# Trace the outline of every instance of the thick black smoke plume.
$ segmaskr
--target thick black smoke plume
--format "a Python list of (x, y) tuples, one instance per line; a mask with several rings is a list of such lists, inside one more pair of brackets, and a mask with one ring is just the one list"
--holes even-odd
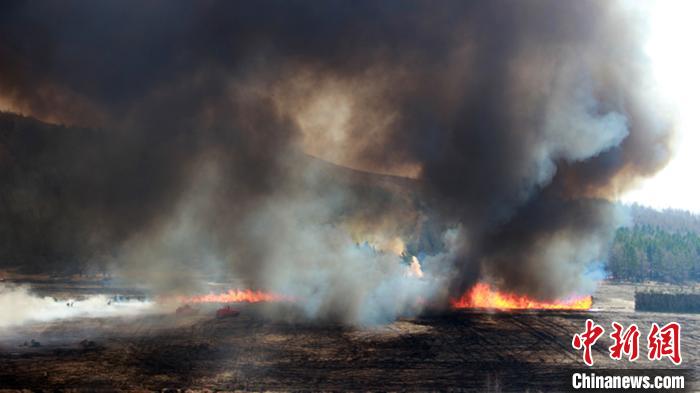
[[(0, 108), (69, 127), (50, 126), (25, 118), (3, 115), (0, 145), (2, 263), (30, 270), (107, 269), (162, 290), (180, 290), (211, 274), (230, 275), (254, 286), (295, 295), (312, 315), (339, 315), (349, 320), (378, 321), (415, 309), (418, 296), (440, 302), (458, 295), (486, 275), (505, 288), (548, 299), (581, 288), (581, 275), (587, 264), (602, 258), (620, 217), (609, 201), (640, 178), (654, 173), (669, 160), (670, 121), (653, 97), (644, 45), (645, 20), (630, 4), (601, 1), (447, 1), (345, 1), (157, 2), (123, 1), (9, 2), (0, 5)], [(411, 276), (393, 253), (419, 256), (426, 274), (421, 280)], [(373, 176), (323, 163), (310, 155), (350, 168), (405, 177)]]

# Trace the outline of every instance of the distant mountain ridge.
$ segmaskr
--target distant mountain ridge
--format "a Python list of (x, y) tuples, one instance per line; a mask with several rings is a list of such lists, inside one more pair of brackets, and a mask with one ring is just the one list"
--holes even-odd
[[(114, 198), (116, 194), (125, 195), (124, 190), (139, 189), (156, 180), (153, 173), (142, 174), (138, 170), (142, 162), (147, 164), (157, 159), (147, 160), (141, 155), (122, 154), (111, 142), (115, 139), (112, 130), (50, 124), (31, 117), (0, 111), (0, 239), (0, 268), (20, 267), (31, 272), (50, 272), (71, 273), (98, 264), (95, 260), (109, 261), (115, 254), (115, 250), (141, 227), (132, 224), (135, 218), (148, 225), (147, 219), (140, 213), (149, 211), (140, 207), (146, 202), (136, 199)], [(380, 230), (384, 222), (375, 218), (391, 216), (394, 227), (386, 229), (411, 245), (413, 254), (423, 250), (433, 251), (440, 247), (442, 229), (422, 218), (421, 214), (429, 214), (423, 200), (420, 180), (373, 173), (340, 166), (298, 151), (289, 151), (283, 174), (301, 189), (296, 192), (310, 200), (326, 198), (330, 216), (345, 223), (353, 235)], [(181, 181), (174, 186), (166, 182), (168, 194), (177, 199), (187, 181)]]
[(648, 226), (655, 227), (673, 233), (691, 232), (700, 235), (700, 215), (694, 214), (688, 211), (677, 209), (668, 209), (658, 210), (637, 204), (623, 205), (629, 209), (634, 225), (641, 226)]
[[(108, 255), (123, 238), (119, 236), (83, 247), (91, 237), (94, 226), (80, 225), (86, 216), (84, 204), (76, 203), (72, 198), (83, 194), (83, 188), (72, 185), (81, 178), (83, 168), (97, 161), (95, 151), (108, 151), (105, 146), (109, 139), (105, 130), (49, 124), (30, 117), (0, 112), (0, 235), (5, 241), (0, 244), (0, 267), (25, 266), (41, 271), (80, 271), (86, 262), (102, 254)], [(313, 172), (316, 186), (309, 194), (343, 195), (348, 189), (353, 197), (336, 202), (337, 217), (359, 233), (383, 228), (366, 228), (365, 223), (389, 213), (402, 232), (397, 234), (405, 243), (409, 255), (434, 254), (442, 250), (442, 235), (451, 222), (431, 209), (431, 199), (420, 180), (370, 173), (341, 166), (301, 153), (295, 158), (296, 166), (293, 175), (300, 179)], [(676, 209), (657, 210), (636, 204), (620, 204), (631, 214), (633, 227), (620, 229), (611, 251), (611, 269), (622, 279), (649, 279), (675, 281), (700, 278), (700, 266), (694, 264), (700, 254), (700, 215)], [(98, 177), (86, 185), (102, 185)], [(97, 193), (97, 202), (104, 195)]]

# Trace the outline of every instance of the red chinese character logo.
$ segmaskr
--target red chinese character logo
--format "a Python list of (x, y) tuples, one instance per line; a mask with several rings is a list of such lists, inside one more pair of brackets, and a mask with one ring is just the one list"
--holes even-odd
[(584, 349), (583, 358), (584, 362), (589, 366), (593, 366), (593, 362), (591, 348), (602, 334), (604, 333), (604, 328), (601, 326), (596, 324), (590, 319), (586, 319), (586, 329), (583, 333), (573, 335), (572, 346), (579, 351), (582, 347)]
[(648, 356), (648, 360), (659, 360), (666, 356), (675, 364), (679, 365), (682, 361), (680, 349), (680, 325), (675, 322), (671, 322), (660, 328), (657, 323), (652, 323), (652, 328), (647, 338), (649, 351)]
[(623, 354), (627, 355), (630, 361), (635, 361), (639, 355), (639, 339), (640, 333), (636, 324), (631, 324), (623, 333), (623, 326), (616, 322), (612, 322), (614, 332), (609, 336), (614, 340), (614, 344), (609, 347), (610, 355), (611, 359), (616, 360), (620, 360)]

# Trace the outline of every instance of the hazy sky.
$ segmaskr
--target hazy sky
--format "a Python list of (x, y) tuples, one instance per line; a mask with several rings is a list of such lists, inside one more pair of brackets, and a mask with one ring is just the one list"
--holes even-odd
[(673, 159), (666, 168), (623, 197), (623, 201), (636, 202), (658, 208), (674, 207), (700, 213), (700, 48), (700, 24), (697, 20), (700, 10), (700, 1), (688, 0), (661, 0), (650, 6), (651, 20), (650, 39), (648, 45), (648, 53), (652, 60), (656, 78), (660, 87), (677, 112), (678, 122), (678, 137), (675, 143), (676, 152)]

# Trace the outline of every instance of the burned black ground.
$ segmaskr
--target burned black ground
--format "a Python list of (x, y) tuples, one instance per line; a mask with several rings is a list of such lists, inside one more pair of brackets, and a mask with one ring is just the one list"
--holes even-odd
[[(388, 325), (372, 327), (350, 327), (327, 323), (281, 321), (260, 315), (261, 305), (243, 306), (241, 316), (217, 320), (208, 309), (189, 316), (162, 314), (135, 318), (87, 319), (28, 325), (3, 336), (0, 342), (0, 387), (7, 389), (146, 389), (181, 388), (235, 390), (315, 390), (333, 391), (356, 390), (409, 390), (416, 391), (462, 389), (474, 391), (557, 391), (568, 387), (571, 370), (584, 368), (580, 354), (571, 347), (571, 335), (582, 330), (586, 319), (590, 318), (609, 329), (613, 320), (624, 324), (637, 323), (645, 336), (652, 322), (663, 323), (676, 320), (682, 324), (683, 368), (696, 370), (700, 345), (697, 315), (641, 313), (619, 310), (580, 312), (552, 311), (502, 312), (461, 311), (400, 320)], [(610, 360), (607, 349), (611, 343), (607, 333), (595, 346), (594, 358), (596, 368), (675, 368), (668, 360), (654, 363), (641, 359), (634, 363)], [(32, 338), (40, 342), (40, 347), (23, 347), (22, 342)], [(644, 335), (641, 340), (642, 359), (645, 355)]]

